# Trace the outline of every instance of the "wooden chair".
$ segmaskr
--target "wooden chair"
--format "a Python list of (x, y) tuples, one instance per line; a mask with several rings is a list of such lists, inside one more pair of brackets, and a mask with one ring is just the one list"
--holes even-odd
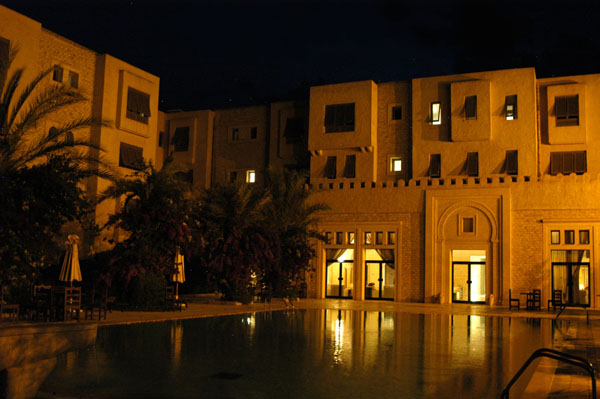
[(541, 290), (537, 289), (534, 289), (531, 294), (527, 308), (533, 310), (541, 310)]
[[(509, 289), (509, 310), (510, 310), (514, 307), (518, 308), (516, 309), (519, 310), (520, 310), (520, 299), (518, 298), (513, 298), (512, 295), (511, 289)], [(513, 304), (514, 302), (514, 306)]]
[(170, 285), (166, 287), (165, 296), (165, 305), (168, 310), (177, 310), (181, 311), (187, 307), (187, 302), (183, 301), (178, 298), (176, 298), (175, 291), (174, 287)]
[(9, 304), (5, 303), (5, 293), (8, 289), (2, 285), (0, 293), (0, 321), (4, 320), (6, 314), (8, 320), (12, 320), (14, 321), (18, 320), (19, 316), (19, 304)]
[(552, 298), (548, 300), (548, 310), (549, 312), (551, 306), (553, 307), (553, 311), (556, 311), (556, 308), (559, 307), (559, 309), (564, 305), (562, 301), (562, 290), (553, 290), (552, 293)]
[(94, 289), (92, 290), (90, 295), (83, 307), (84, 311), (84, 319), (88, 321), (88, 316), (92, 321), (94, 318), (94, 311), (98, 311), (98, 320), (102, 319), (106, 320), (107, 316), (108, 306), (108, 288), (109, 287), (105, 286), (101, 294), (98, 295), (97, 291)]
[(57, 286), (52, 288), (51, 299), (51, 320), (57, 320), (64, 321), (76, 319), (78, 321), (80, 320), (81, 302), (81, 287), (67, 287)]
[(24, 306), (26, 317), (31, 320), (39, 320), (50, 321), (51, 317), (51, 285), (35, 285), (34, 284), (30, 301)]

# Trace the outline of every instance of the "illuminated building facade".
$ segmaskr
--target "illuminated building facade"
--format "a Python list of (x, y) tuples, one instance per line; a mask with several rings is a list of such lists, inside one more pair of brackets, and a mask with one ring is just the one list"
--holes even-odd
[[(136, 161), (143, 157), (160, 167), (169, 154), (189, 170), (188, 177), (196, 189), (208, 188), (217, 183), (237, 180), (260, 184), (266, 167), (273, 166), (310, 170), (310, 184), (319, 190), (314, 199), (328, 203), (331, 209), (322, 214), (318, 228), (329, 237), (329, 243), (318, 243), (315, 270), (308, 278), (307, 296), (418, 302), (508, 303), (509, 288), (514, 295), (540, 288), (542, 305), (546, 304), (554, 289), (560, 290), (565, 302), (599, 307), (600, 270), (597, 257), (600, 241), (599, 174), (600, 115), (591, 111), (600, 105), (600, 74), (538, 79), (533, 68), (493, 71), (383, 83), (365, 81), (312, 87), (309, 101), (289, 101), (257, 106), (217, 110), (162, 112), (158, 110), (159, 78), (108, 55), (98, 54), (44, 29), (39, 23), (0, 6), (0, 54), (11, 43), (20, 46), (16, 66), (27, 65), (26, 81), (40, 71), (56, 66), (56, 72), (47, 78), (47, 85), (55, 80), (76, 87), (92, 100), (73, 111), (112, 121), (112, 126), (89, 129), (86, 133), (106, 150), (106, 157), (126, 174), (135, 170)], [(118, 201), (101, 205), (95, 218), (100, 225), (119, 207)], [(87, 185), (92, 196), (106, 188), (104, 181), (93, 179)], [(38, 128), (42, 135), (65, 116), (58, 114)]]

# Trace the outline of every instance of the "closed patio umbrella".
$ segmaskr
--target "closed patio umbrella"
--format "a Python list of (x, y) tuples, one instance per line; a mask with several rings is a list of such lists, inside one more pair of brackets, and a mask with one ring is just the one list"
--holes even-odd
[(59, 281), (65, 282), (69, 282), (72, 287), (73, 281), (82, 281), (81, 271), (78, 256), (78, 250), (77, 243), (79, 242), (79, 238), (76, 234), (72, 234), (68, 236), (66, 243), (66, 252), (59, 277)]
[(180, 249), (177, 248), (175, 259), (175, 265), (174, 263), (175, 270), (172, 277), (172, 281), (175, 282), (176, 286), (175, 295), (175, 299), (178, 299), (178, 283), (185, 283), (185, 274), (184, 257), (181, 253)]

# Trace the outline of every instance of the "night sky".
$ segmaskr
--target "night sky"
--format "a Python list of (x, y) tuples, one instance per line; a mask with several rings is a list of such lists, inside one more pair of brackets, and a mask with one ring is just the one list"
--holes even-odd
[(308, 86), (369, 79), (379, 82), (402, 80), (419, 77), (518, 67), (536, 67), (538, 77), (594, 73), (600, 73), (600, 1), (567, 0), (513, 1), (439, 1), (280, 1), (104, 0), (0, 0), (1, 4), (41, 22), (43, 26), (97, 52), (110, 54), (161, 77), (160, 110), (182, 109), (191, 110), (256, 104), (308, 96)]

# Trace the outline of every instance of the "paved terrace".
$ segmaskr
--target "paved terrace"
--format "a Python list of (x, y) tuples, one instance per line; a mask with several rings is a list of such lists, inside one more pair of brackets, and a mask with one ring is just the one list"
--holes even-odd
[[(345, 309), (367, 311), (396, 312), (404, 312), (426, 314), (451, 314), (550, 319), (556, 317), (556, 312), (543, 311), (511, 310), (505, 307), (492, 307), (485, 305), (400, 303), (381, 301), (363, 301), (324, 299), (303, 299), (294, 303), (294, 309)], [(107, 319), (98, 322), (100, 327), (105, 326), (187, 319), (250, 313), (272, 310), (283, 310), (289, 308), (281, 299), (275, 299), (269, 304), (254, 304), (242, 305), (238, 303), (211, 300), (204, 297), (187, 297), (188, 309), (181, 311), (165, 311), (155, 312), (133, 311), (113, 311), (107, 315)], [(574, 373), (570, 366), (565, 367), (550, 359), (543, 359), (539, 364), (523, 398), (591, 398), (589, 378)], [(564, 340), (555, 343), (555, 349), (562, 350), (586, 358), (600, 371), (600, 311), (594, 310), (589, 311), (590, 325), (586, 324), (585, 310), (577, 309), (567, 309), (559, 318), (570, 321)], [(7, 325), (12, 323), (1, 323)]]

